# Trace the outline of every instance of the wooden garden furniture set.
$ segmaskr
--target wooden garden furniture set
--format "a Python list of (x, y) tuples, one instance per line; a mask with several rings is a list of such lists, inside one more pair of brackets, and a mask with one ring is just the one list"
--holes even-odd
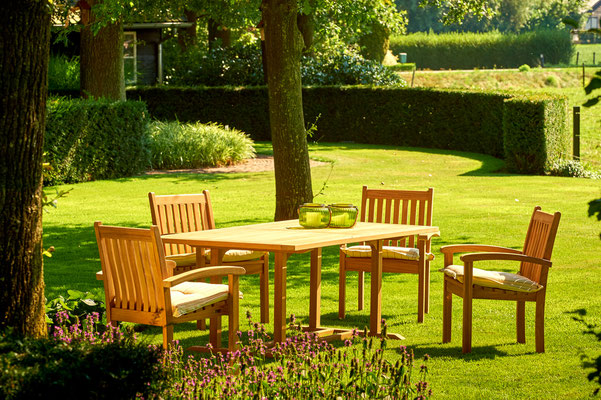
[[(358, 271), (359, 309), (363, 309), (364, 273), (371, 273), (370, 335), (381, 335), (382, 273), (408, 273), (418, 275), (418, 322), (422, 322), (429, 309), (431, 238), (440, 234), (438, 228), (432, 225), (433, 191), (374, 190), (363, 187), (360, 222), (350, 229), (304, 229), (293, 220), (216, 229), (209, 194), (159, 196), (149, 193), (153, 227), (149, 230), (103, 226), (99, 221), (95, 226), (102, 268), (97, 277), (104, 280), (108, 321), (125, 321), (162, 326), (164, 347), (173, 340), (173, 323), (195, 321), (201, 329), (206, 319), (210, 320), (210, 344), (223, 351), (234, 348), (238, 329), (239, 274), (260, 274), (261, 322), (269, 321), (269, 252), (274, 256), (274, 342), (282, 342), (286, 336), (286, 279), (287, 261), (290, 254), (310, 252), (310, 284), (309, 329), (321, 335), (345, 339), (350, 331), (320, 327), (321, 253), (324, 246), (340, 246), (339, 317), (345, 317), (346, 274), (350, 271)], [(443, 245), (444, 274), (443, 343), (451, 340), (452, 294), (463, 297), (463, 353), (471, 352), (472, 302), (473, 298), (512, 300), (517, 301), (517, 341), (525, 342), (525, 301), (536, 302), (536, 351), (544, 352), (544, 307), (548, 268), (560, 215), (543, 213), (538, 206), (532, 216), (523, 251), (494, 246), (476, 245)], [(520, 261), (520, 274), (498, 273), (473, 268), (474, 261), (499, 260)], [(225, 314), (229, 319), (228, 349), (221, 349), (221, 318)], [(462, 256), (463, 265), (453, 265), (453, 254), (471, 252)], [(219, 283), (228, 275), (228, 285)], [(194, 346), (198, 351), (206, 348)], [(211, 283), (199, 282), (208, 279)]]

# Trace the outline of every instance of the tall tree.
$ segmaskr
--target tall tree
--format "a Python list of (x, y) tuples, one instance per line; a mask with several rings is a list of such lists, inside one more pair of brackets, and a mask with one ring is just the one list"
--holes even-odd
[(47, 73), (50, 33), (50, 3), (46, 0), (3, 0), (0, 4), (0, 120), (0, 328), (13, 327), (17, 332), (34, 337), (40, 337), (46, 334), (42, 252), (42, 149), (45, 129), (47, 86)]
[(302, 104), (302, 90), (300, 68), (300, 59), (305, 44), (297, 23), (298, 8), (296, 0), (262, 0), (262, 11), (265, 34), (266, 61), (268, 74), (268, 90), (270, 125), (274, 155), (274, 163), (276, 187), (276, 200), (275, 221), (297, 217), (297, 209), (300, 203), (313, 201), (308, 149)]
[(99, 23), (97, 15), (101, 6), (105, 6), (102, 0), (83, 0), (79, 2), (81, 10), (81, 22), (83, 26), (81, 33), (80, 78), (82, 94), (86, 97), (90, 96), (95, 98), (102, 97), (114, 100), (125, 100), (124, 66), (123, 61), (123, 32), (121, 18), (106, 18)]

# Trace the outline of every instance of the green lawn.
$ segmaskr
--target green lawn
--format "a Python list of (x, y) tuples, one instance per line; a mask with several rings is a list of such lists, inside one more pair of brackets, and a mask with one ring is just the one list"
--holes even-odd
[[(417, 324), (417, 276), (385, 275), (383, 287), (383, 312), (391, 331), (403, 334), (407, 340), (392, 342), (386, 356), (393, 360), (398, 357), (395, 347), (402, 344), (413, 348), (417, 355), (430, 354), (429, 370), (435, 399), (545, 399), (590, 398), (595, 386), (586, 379), (590, 370), (583, 369), (582, 356), (600, 357), (601, 347), (594, 337), (583, 334), (584, 326), (573, 320), (574, 312), (584, 310), (588, 321), (598, 323), (601, 310), (599, 291), (600, 272), (601, 224), (587, 217), (587, 202), (601, 195), (600, 181), (540, 176), (519, 176), (496, 172), (504, 164), (500, 160), (484, 155), (436, 150), (344, 144), (311, 144), (310, 155), (314, 158), (332, 160), (334, 166), (313, 167), (313, 182), (316, 193), (328, 178), (324, 194), (315, 199), (320, 202), (360, 202), (361, 186), (413, 189), (434, 188), (434, 223), (440, 227), (441, 237), (433, 240), (433, 249), (437, 257), (432, 265), (431, 310), (423, 324)], [(93, 274), (100, 268), (92, 222), (99, 220), (106, 224), (146, 227), (151, 223), (147, 194), (151, 190), (159, 194), (196, 193), (210, 189), (218, 227), (271, 221), (274, 213), (275, 193), (273, 172), (235, 174), (185, 174), (145, 176), (62, 186), (73, 190), (44, 216), (44, 245), (56, 247), (53, 257), (45, 260), (46, 297), (52, 298), (68, 289), (88, 290), (100, 296), (104, 292)], [(547, 211), (562, 211), (562, 218), (553, 256), (554, 265), (549, 276), (546, 309), (546, 354), (534, 353), (533, 305), (527, 305), (527, 344), (515, 344), (515, 304), (477, 300), (474, 304), (473, 354), (461, 355), (461, 300), (454, 301), (453, 341), (442, 346), (442, 274), (436, 271), (444, 264), (438, 249), (441, 245), (468, 242), (498, 244), (518, 248), (522, 246), (530, 215), (535, 204)], [(359, 312), (352, 308), (356, 301), (356, 280), (349, 276), (348, 317), (344, 321), (337, 320), (337, 248), (326, 248), (323, 255), (322, 300), (322, 322), (323, 326), (362, 327), (369, 324), (369, 309)], [(301, 320), (308, 321), (309, 256), (302, 254), (291, 257), (288, 266), (287, 313), (295, 313)], [(249, 309), (258, 321), (259, 309), (258, 276), (242, 278), (241, 289), (245, 295), (240, 307), (241, 317)], [(207, 340), (208, 332), (197, 332), (191, 323), (176, 327), (176, 339), (182, 340), (184, 346)], [(150, 328), (140, 334), (141, 339), (158, 343), (161, 339), (160, 329)], [(269, 144), (259, 144), (260, 153), (270, 152)], [(494, 268), (511, 268), (508, 263)]]
[(582, 65), (583, 62), (586, 65), (601, 65), (601, 44), (580, 44), (576, 46), (576, 50), (572, 57), (571, 63), (574, 65)]

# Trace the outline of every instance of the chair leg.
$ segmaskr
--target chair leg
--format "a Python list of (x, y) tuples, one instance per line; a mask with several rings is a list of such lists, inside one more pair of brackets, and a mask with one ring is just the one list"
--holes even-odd
[(462, 353), (470, 353), (472, 349), (472, 296), (465, 296), (463, 299), (463, 322)]
[(526, 343), (525, 334), (525, 301), (517, 301), (516, 314), (516, 321), (517, 343)]
[(364, 272), (359, 270), (358, 275), (358, 310), (360, 311), (364, 309)]
[(239, 324), (239, 297), (237, 294), (239, 291), (239, 284), (237, 276), (230, 275), (228, 278), (228, 282), (233, 292), (236, 294), (232, 296), (228, 306), (228, 351), (235, 351), (237, 348)]
[(264, 254), (264, 262), (262, 270), (260, 274), (260, 298), (261, 318), (261, 322), (265, 324), (269, 323), (269, 258), (268, 254)]
[(169, 345), (173, 342), (173, 325), (162, 326), (163, 332), (163, 349), (167, 349)]
[(215, 349), (221, 348), (221, 336), (222, 330), (221, 317), (216, 317), (210, 318), (210, 322), (209, 329), (210, 330), (209, 337), (209, 341)]
[(201, 320), (197, 320), (197, 324), (196, 322), (197, 328), (199, 330), (206, 330), (207, 328), (206, 320), (202, 319)]
[(443, 336), (442, 343), (448, 343), (451, 341), (452, 323), (452, 293), (448, 289), (447, 285), (448, 285), (446, 278), (445, 277), (443, 287)]
[(424, 313), (428, 314), (429, 312), (430, 300), (429, 302), (430, 296), (430, 262), (426, 260), (425, 273), (425, 283), (424, 304)]
[(345, 258), (345, 254), (340, 250), (339, 263), (339, 308), (338, 315), (339, 319), (345, 319), (346, 297), (346, 279)]
[(418, 317), (417, 319), (418, 323), (423, 323), (424, 319), (425, 301), (425, 271), (421, 267), (418, 273)]
[(544, 316), (545, 300), (544, 295), (538, 296), (536, 302), (535, 328), (535, 332), (536, 350), (539, 353), (545, 353), (544, 328)]

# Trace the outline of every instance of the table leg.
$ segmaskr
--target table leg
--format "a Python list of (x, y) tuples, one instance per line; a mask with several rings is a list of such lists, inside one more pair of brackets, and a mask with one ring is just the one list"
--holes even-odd
[(370, 303), (371, 301), (370, 316), (370, 336), (381, 335), (381, 309), (382, 293), (381, 289), (382, 285), (382, 248), (383, 244), (381, 240), (369, 242), (372, 251), (371, 264), (371, 296)]
[(286, 337), (286, 268), (287, 259), (289, 255), (287, 253), (275, 252), (274, 273), (274, 342), (283, 342)]
[(322, 252), (322, 248), (316, 248), (311, 251), (310, 289), (310, 299), (309, 322), (309, 329), (314, 330), (320, 326), (320, 311), (321, 289), (321, 274)]

